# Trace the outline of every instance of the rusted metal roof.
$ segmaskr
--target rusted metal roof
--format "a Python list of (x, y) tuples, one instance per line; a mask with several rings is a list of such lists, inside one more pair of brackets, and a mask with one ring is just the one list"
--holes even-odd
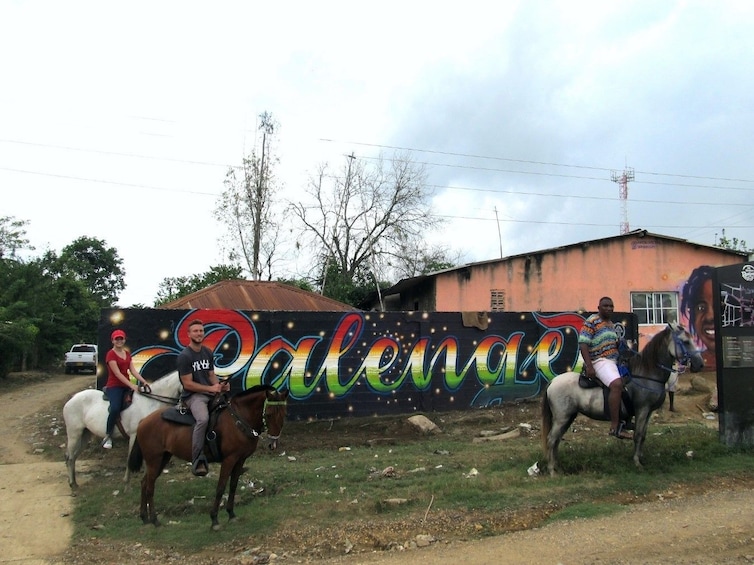
[(158, 307), (162, 309), (229, 309), (263, 311), (354, 311), (359, 309), (347, 304), (279, 282), (274, 282), (239, 280), (226, 280), (215, 284), (171, 302)]

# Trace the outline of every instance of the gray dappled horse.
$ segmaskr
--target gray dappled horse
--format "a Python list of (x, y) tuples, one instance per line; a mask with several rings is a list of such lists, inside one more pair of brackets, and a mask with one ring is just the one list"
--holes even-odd
[[(680, 325), (673, 323), (654, 336), (640, 353), (635, 353), (628, 361), (630, 375), (624, 384), (632, 409), (635, 421), (633, 462), (641, 469), (642, 450), (651, 413), (662, 405), (665, 398), (665, 386), (672, 370), (674, 361), (678, 361), (681, 373), (688, 365), (693, 373), (703, 369), (703, 361), (693, 342), (691, 335)], [(563, 436), (579, 413), (596, 420), (609, 420), (602, 386), (584, 388), (579, 385), (579, 373), (567, 372), (554, 377), (542, 397), (542, 436), (544, 453), (550, 475), (555, 475), (558, 468), (558, 446)]]

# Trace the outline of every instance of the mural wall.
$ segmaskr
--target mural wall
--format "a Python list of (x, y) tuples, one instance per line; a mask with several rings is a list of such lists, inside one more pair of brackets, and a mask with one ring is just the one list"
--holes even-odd
[[(188, 322), (199, 317), (205, 324), (205, 344), (214, 352), (217, 375), (231, 380), (231, 391), (240, 391), (262, 383), (290, 391), (289, 415), (294, 419), (324, 418), (454, 410), (489, 406), (537, 396), (553, 376), (569, 370), (582, 370), (577, 343), (578, 333), (588, 313), (490, 313), (471, 322), (462, 313), (392, 312), (257, 312), (234, 310), (179, 310), (117, 309), (102, 311), (98, 334), (100, 357), (98, 380), (100, 387), (105, 379), (104, 356), (111, 347), (109, 336), (115, 327), (125, 330), (136, 367), (150, 381), (174, 371), (177, 354), (188, 344)], [(639, 329), (635, 315), (616, 313), (613, 319), (620, 324), (626, 338), (636, 343)]]
[(715, 269), (707, 265), (701, 265), (694, 269), (687, 280), (683, 284), (681, 294), (681, 321), (689, 330), (694, 337), (697, 345), (701, 350), (705, 365), (705, 370), (716, 370), (715, 321), (713, 303), (712, 277)]

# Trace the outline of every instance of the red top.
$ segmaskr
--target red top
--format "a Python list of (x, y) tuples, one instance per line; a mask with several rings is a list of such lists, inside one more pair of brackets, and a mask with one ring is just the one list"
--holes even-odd
[(130, 378), (129, 369), (131, 362), (131, 355), (129, 351), (125, 350), (125, 359), (116, 354), (115, 349), (110, 349), (106, 355), (106, 363), (108, 371), (108, 378), (105, 387), (117, 387), (128, 388), (113, 372), (110, 366), (110, 361), (115, 360), (120, 371), (126, 378)]

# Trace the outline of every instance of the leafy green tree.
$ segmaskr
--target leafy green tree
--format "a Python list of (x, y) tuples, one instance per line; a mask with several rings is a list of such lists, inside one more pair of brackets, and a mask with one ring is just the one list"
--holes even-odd
[(28, 357), (33, 350), (39, 330), (38, 326), (30, 319), (23, 317), (19, 317), (8, 308), (0, 306), (0, 378), (7, 376), (17, 362), (19, 370), (26, 370), (28, 366)]
[(29, 249), (33, 249), (29, 244), (28, 240), (25, 236), (25, 227), (28, 221), (18, 220), (10, 216), (0, 217), (0, 260), (5, 259), (15, 259), (17, 251), (24, 248)]
[[(82, 237), (66, 248), (60, 258), (51, 250), (38, 257), (26, 260), (20, 258), (18, 251), (30, 248), (25, 232), (26, 222), (8, 218), (0, 218), (0, 336), (0, 375), (12, 370), (36, 369), (58, 364), (72, 343), (83, 341), (90, 342), (95, 340), (100, 311), (108, 285), (96, 279), (97, 272), (106, 280), (113, 274), (122, 278), (120, 262), (114, 249), (106, 249), (103, 242)], [(118, 284), (108, 287), (117, 290)], [(99, 261), (98, 257), (109, 261)]]
[(298, 278), (299, 279), (293, 278), (295, 279), (278, 279), (277, 282), (289, 285), (300, 289), (309, 292), (314, 292), (315, 288), (311, 282), (307, 280)]
[(235, 265), (220, 265), (211, 267), (210, 271), (197, 275), (177, 277), (170, 277), (163, 279), (158, 288), (158, 292), (155, 301), (155, 306), (159, 306), (173, 301), (192, 293), (203, 289), (211, 285), (224, 280), (237, 280), (241, 278), (243, 269), (239, 266)]
[(56, 262), (51, 265), (51, 270), (57, 270), (61, 275), (81, 281), (96, 299), (100, 307), (107, 308), (117, 303), (119, 295), (125, 288), (125, 271), (122, 266), (122, 260), (114, 247), (107, 247), (105, 240), (82, 236), (64, 248)]
[(80, 341), (90, 342), (96, 338), (96, 330), (99, 317), (99, 304), (81, 281), (49, 272), (46, 259), (36, 259), (28, 262), (4, 260), (0, 264), (0, 323), (11, 336), (0, 343), (0, 355), (9, 368), (20, 369), (45, 367), (57, 363), (71, 344)]
[(741, 251), (750, 252), (754, 251), (753, 249), (749, 249), (745, 240), (740, 240), (735, 237), (731, 238), (727, 238), (725, 233), (725, 229), (722, 230), (722, 235), (719, 239), (717, 245), (724, 248), (737, 251)]

